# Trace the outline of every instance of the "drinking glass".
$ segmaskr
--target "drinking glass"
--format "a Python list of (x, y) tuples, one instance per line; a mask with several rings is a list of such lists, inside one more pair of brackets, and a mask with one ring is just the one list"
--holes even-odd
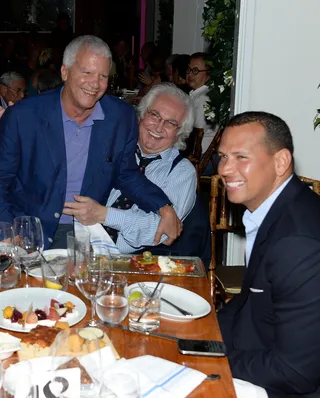
[[(99, 340), (92, 335), (90, 337), (81, 333), (81, 329), (72, 328), (72, 329), (61, 331), (57, 336), (50, 350), (50, 354), (52, 357), (52, 362), (51, 366), (52, 372), (52, 381), (56, 380), (58, 376), (67, 376), (66, 369), (80, 368), (80, 397), (99, 397), (102, 383), (102, 361)], [(79, 396), (79, 394), (73, 394), (68, 389), (68, 396)], [(69, 388), (76, 388), (70, 382)]]
[(42, 277), (43, 287), (49, 288), (53, 289), (66, 291), (68, 287), (68, 261), (67, 257), (57, 261), (48, 262), (42, 261), (41, 264)]
[(19, 262), (17, 260), (17, 255), (16, 246), (14, 245), (13, 230), (12, 225), (6, 222), (0, 222), (0, 287), (5, 289), (14, 287), (19, 283), (21, 275), (21, 270)]
[(102, 296), (106, 294), (110, 288), (113, 276), (108, 268), (108, 263), (104, 262), (104, 257), (98, 257), (93, 254), (92, 253), (88, 264), (82, 263), (77, 264), (75, 268), (75, 283), (79, 290), (85, 297), (91, 301), (91, 319), (88, 326), (97, 326), (97, 322), (95, 318), (96, 301)]
[[(129, 328), (133, 330), (144, 331), (151, 331), (159, 328), (160, 324), (161, 291), (159, 290), (152, 293), (154, 295), (152, 297), (143, 295), (138, 296), (129, 302)], [(129, 292), (129, 297), (138, 290), (136, 288), (132, 288)]]
[(32, 370), (30, 364), (28, 360), (21, 362), (20, 363), (18, 357), (12, 357), (2, 361), (3, 377), (3, 382), (1, 390), (1, 397), (6, 398), (20, 397), (23, 398), (34, 398), (38, 397), (37, 388), (33, 383), (32, 376)]
[(25, 269), (26, 276), (26, 280), (25, 287), (29, 287), (29, 267), (34, 264), (40, 262), (41, 258), (41, 254), (44, 247), (44, 243), (42, 227), (40, 219), (36, 217), (30, 216), (22, 216), (14, 219), (13, 229), (14, 233), (14, 237), (15, 245), (24, 250), (17, 250), (18, 257)]
[(89, 262), (90, 244), (90, 234), (86, 231), (71, 231), (67, 233), (68, 264), (68, 272), (69, 284), (74, 285), (75, 281), (75, 270), (76, 266), (80, 266), (82, 264), (86, 264)]
[(126, 317), (128, 313), (127, 286), (127, 279), (125, 276), (118, 274), (113, 274), (112, 279), (111, 286), (106, 295), (105, 295), (97, 299), (96, 307), (97, 313), (99, 318), (105, 322), (117, 324), (123, 321)]

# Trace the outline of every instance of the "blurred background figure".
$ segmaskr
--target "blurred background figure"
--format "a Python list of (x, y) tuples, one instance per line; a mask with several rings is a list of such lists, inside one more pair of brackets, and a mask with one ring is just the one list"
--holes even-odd
[(132, 88), (134, 76), (134, 66), (131, 54), (130, 53), (130, 48), (125, 38), (123, 37), (118, 37), (115, 42), (113, 49), (113, 60), (115, 64), (117, 76), (117, 83), (120, 88)]
[(40, 53), (37, 59), (36, 66), (34, 70), (34, 72), (30, 78), (27, 82), (27, 87), (28, 97), (33, 96), (38, 94), (38, 79), (39, 75), (42, 71), (51, 70), (55, 70), (55, 68), (53, 56), (53, 52), (51, 48), (44, 48)]
[(190, 86), (191, 90), (189, 94), (193, 100), (196, 111), (196, 114), (194, 127), (204, 129), (204, 134), (202, 142), (202, 153), (204, 153), (210, 144), (218, 129), (213, 128), (211, 124), (207, 123), (204, 112), (204, 106), (209, 99), (208, 94), (209, 88), (207, 85), (210, 79), (210, 69), (206, 62), (207, 54), (199, 52), (191, 55), (189, 65), (186, 71), (187, 75), (187, 84)]
[(175, 85), (188, 94), (189, 93), (191, 89), (189, 85), (187, 84), (186, 79), (186, 71), (189, 65), (190, 57), (189, 55), (185, 54), (181, 54), (174, 58), (174, 59), (171, 66), (172, 70), (172, 80)]
[(51, 35), (51, 47), (53, 51), (53, 57), (54, 63), (57, 69), (61, 68), (62, 62), (63, 53), (66, 47), (71, 41), (73, 38), (73, 31), (70, 23), (70, 19), (69, 15), (65, 12), (59, 12), (56, 23), (56, 27), (52, 30)]
[(145, 85), (139, 92), (139, 95), (142, 96), (146, 94), (150, 89), (152, 87), (156, 85), (164, 82), (168, 82), (167, 74), (166, 76), (165, 71), (165, 56), (161, 53), (157, 51), (157, 52), (150, 54), (149, 59), (149, 63), (151, 74), (150, 76), (146, 76), (143, 72), (139, 74), (139, 81)]
[(141, 51), (140, 56), (144, 63), (144, 68), (143, 73), (147, 76), (151, 76), (151, 71), (149, 63), (149, 58), (151, 54), (156, 52), (157, 50), (157, 48), (154, 42), (147, 42), (141, 47)]
[(26, 85), (25, 84), (25, 80), (21, 74), (12, 70), (11, 72), (7, 72), (1, 75), (0, 80), (0, 104), (2, 108), (6, 109), (10, 102), (15, 103), (20, 100), (24, 98), (25, 94)]
[(178, 56), (180, 54), (172, 54), (166, 59), (165, 64), (165, 72), (167, 76), (168, 82), (173, 82), (172, 63)]
[(62, 84), (61, 73), (51, 69), (45, 69), (41, 71), (40, 71), (38, 76), (37, 83), (37, 87), (38, 93), (42, 93), (46, 91), (54, 89), (58, 87)]

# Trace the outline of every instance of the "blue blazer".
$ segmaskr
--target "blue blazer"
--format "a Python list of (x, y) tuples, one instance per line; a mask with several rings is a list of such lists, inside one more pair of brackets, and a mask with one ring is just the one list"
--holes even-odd
[[(12, 222), (13, 218), (20, 215), (31, 215), (39, 217), (43, 225), (45, 248), (49, 246), (56, 230), (65, 199), (67, 177), (66, 154), (60, 99), (60, 88), (19, 102), (7, 110), (0, 121), (0, 221)], [(99, 101), (105, 115), (105, 120), (95, 120), (92, 128), (87, 163), (80, 195), (89, 196), (104, 205), (112, 188), (118, 188), (135, 203), (145, 211), (155, 211), (170, 201), (162, 191), (139, 172), (134, 156), (138, 135), (138, 123), (133, 107), (114, 97), (106, 95)]]
[(269, 398), (292, 397), (320, 397), (320, 217), (320, 198), (295, 176), (293, 177), (275, 201), (262, 223), (257, 234), (240, 295), (229, 302), (221, 311), (218, 316), (223, 338), (228, 348), (228, 355), (233, 377), (249, 381), (266, 389)]

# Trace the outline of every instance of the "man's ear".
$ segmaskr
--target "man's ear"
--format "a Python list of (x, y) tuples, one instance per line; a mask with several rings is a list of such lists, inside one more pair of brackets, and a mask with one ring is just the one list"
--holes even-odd
[(276, 172), (279, 177), (283, 176), (292, 166), (292, 156), (289, 150), (285, 148), (282, 149), (275, 153), (275, 168)]
[(61, 68), (61, 77), (63, 82), (65, 82), (67, 80), (68, 72), (68, 68), (64, 65), (62, 65)]
[(7, 93), (7, 87), (4, 85), (0, 84), (0, 96), (5, 97)]

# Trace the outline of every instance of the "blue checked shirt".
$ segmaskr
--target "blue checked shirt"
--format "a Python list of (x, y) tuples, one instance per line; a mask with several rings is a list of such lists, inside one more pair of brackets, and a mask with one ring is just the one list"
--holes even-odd
[[(179, 151), (175, 148), (170, 148), (160, 153), (161, 159), (154, 161), (147, 166), (145, 173), (146, 177), (164, 191), (173, 205), (178, 217), (182, 220), (189, 214), (195, 204), (197, 181), (195, 167), (186, 159), (182, 159), (169, 174), (174, 159), (179, 155)], [(104, 225), (115, 229), (119, 231), (118, 238), (116, 244), (121, 253), (130, 253), (142, 247), (154, 245), (154, 237), (161, 218), (157, 213), (151, 212), (147, 213), (140, 209), (135, 204), (128, 210), (119, 209), (110, 207), (120, 195), (120, 191), (112, 189), (107, 202), (108, 211)], [(168, 237), (164, 234), (161, 239), (161, 243)], [(137, 163), (140, 162), (136, 154), (136, 156)], [(153, 157), (159, 154), (147, 156), (148, 157)]]

